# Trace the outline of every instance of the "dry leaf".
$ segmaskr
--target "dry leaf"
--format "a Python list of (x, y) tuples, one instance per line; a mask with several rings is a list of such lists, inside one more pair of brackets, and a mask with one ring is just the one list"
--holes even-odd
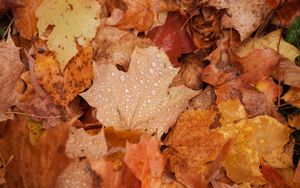
[(247, 56), (252, 51), (257, 48), (269, 48), (274, 50), (276, 52), (278, 47), (278, 53), (282, 56), (288, 59), (293, 62), (294, 62), (295, 58), (300, 55), (300, 53), (298, 49), (294, 46), (286, 42), (281, 36), (281, 32), (280, 30), (276, 30), (276, 31), (271, 32), (262, 37), (259, 38), (255, 38), (247, 40), (236, 49), (235, 52), (238, 56), (243, 57)]
[(300, 71), (300, 67), (298, 66), (294, 63), (285, 59), (283, 61), (282, 59), (279, 63), (278, 74), (279, 72), (278, 79), (283, 80), (285, 84), (295, 87), (300, 88), (300, 76), (299, 78)]
[(113, 65), (99, 65), (95, 64), (94, 68), (95, 74), (94, 82), (90, 89), (81, 95), (90, 105), (97, 108), (97, 119), (106, 127), (112, 126), (116, 129), (124, 129), (135, 130), (137, 129), (146, 130), (151, 133), (158, 131), (158, 135), (160, 135), (168, 130), (174, 123), (179, 115), (188, 105), (188, 100), (199, 93), (183, 86), (168, 88), (172, 80), (178, 72), (178, 69), (173, 68), (164, 52), (156, 47), (149, 47), (143, 49), (136, 47), (131, 56), (131, 61), (129, 69), (127, 73), (120, 71)]
[(14, 18), (14, 25), (19, 32), (20, 32), (20, 36), (29, 40), (30, 40), (34, 37), (37, 32), (37, 19), (35, 15), (35, 12), (39, 6), (41, 4), (42, 0), (20, 0), (20, 1), (22, 4), (22, 6), (17, 8), (14, 8), (12, 12), (13, 12)]
[(126, 153), (124, 159), (125, 164), (131, 169), (133, 173), (141, 182), (141, 187), (144, 188), (158, 187), (162, 184), (161, 180), (165, 164), (164, 163), (163, 155), (161, 154), (160, 149), (159, 143), (156, 136), (151, 137), (147, 136), (143, 136), (138, 144), (133, 144), (127, 143), (126, 148)]
[[(77, 54), (77, 43), (85, 48), (96, 35), (97, 28), (100, 24), (99, 17), (101, 8), (96, 0), (59, 0), (57, 1), (43, 1), (37, 10), (36, 13), (38, 20), (37, 26), (39, 33), (40, 38), (46, 39), (49, 49), (54, 52), (55, 56), (59, 63), (60, 70), (63, 71), (68, 62)], [(52, 30), (48, 37), (46, 32), (49, 32), (50, 27)]]
[(181, 115), (178, 120), (175, 126), (169, 134), (165, 141), (165, 143), (168, 147), (164, 154), (167, 156), (167, 167), (170, 171), (175, 173), (176, 177), (179, 177), (187, 173), (200, 174), (206, 174), (208, 167), (208, 163), (212, 161), (216, 158), (222, 147), (224, 143), (223, 137), (221, 134), (209, 129), (210, 125), (214, 123), (214, 119), (216, 116), (216, 112), (209, 110), (188, 110)]
[(100, 187), (109, 188), (139, 188), (141, 187), (141, 183), (135, 176), (131, 170), (125, 165), (124, 164), (120, 170), (115, 170), (112, 163), (107, 161), (101, 160), (97, 160), (99, 161), (91, 161), (91, 168), (101, 177), (102, 181)]
[(218, 108), (221, 115), (219, 120), (222, 125), (227, 125), (225, 124), (233, 123), (236, 121), (241, 120), (247, 118), (247, 115), (243, 105), (241, 103), (239, 99), (232, 99), (234, 100), (230, 100), (222, 101), (222, 102), (218, 104)]
[(299, 108), (300, 108), (300, 88), (292, 88), (294, 87), (290, 88), (289, 91), (281, 98), (283, 99), (288, 103)]
[(20, 97), (20, 96), (17, 91), (17, 83), (22, 72), (24, 67), (20, 59), (19, 54), (19, 48), (16, 47), (12, 41), (4, 42), (3, 40), (0, 44), (0, 99), (0, 122), (5, 120), (9, 118), (9, 117), (5, 112), (9, 111), (9, 108), (14, 105), (16, 105)]
[(209, 109), (214, 105), (215, 101), (215, 97), (214, 88), (210, 86), (208, 86), (203, 90), (199, 92), (201, 93), (190, 100), (188, 108), (190, 109), (194, 109), (203, 110)]
[(284, 147), (288, 142), (291, 131), (287, 126), (280, 123), (269, 116), (258, 116), (252, 119), (245, 119), (236, 123), (223, 125), (219, 130), (224, 136), (226, 138), (235, 137), (235, 142), (226, 159), (225, 167), (228, 177), (237, 183), (247, 182), (256, 185), (261, 185), (267, 182), (263, 177), (259, 169), (261, 159), (264, 159), (271, 167), (276, 168), (284, 169), (292, 167), (292, 157), (284, 153)]
[(83, 91), (90, 86), (93, 77), (92, 60), (92, 47), (85, 47), (87, 48), (80, 49), (78, 54), (73, 58), (67, 66), (63, 74), (60, 72), (59, 65), (52, 53), (40, 54), (36, 54), (36, 60), (34, 70), (36, 77), (37, 81), (53, 99), (55, 103), (63, 106), (67, 106), (79, 93)]
[(166, 22), (161, 26), (153, 28), (152, 30), (147, 33), (147, 37), (151, 38), (156, 45), (163, 48), (166, 53), (170, 59), (171, 63), (175, 66), (179, 66), (178, 59), (182, 54), (185, 54), (193, 52), (196, 49), (192, 40), (188, 33), (186, 27), (185, 23), (186, 25), (187, 18), (183, 16), (176, 12), (170, 12), (168, 14)]
[(287, 0), (283, 5), (278, 11), (278, 17), (277, 15), (278, 20), (277, 22), (282, 25), (286, 26), (290, 26), (293, 21), (294, 21), (297, 16), (300, 16), (300, 5), (298, 1), (299, 0)]
[(1, 0), (0, 5), (0, 13), (1, 15), (5, 13), (10, 9), (17, 8), (17, 7), (21, 7), (23, 5), (20, 0)]
[[(122, 30), (115, 27), (105, 26), (107, 27), (101, 27), (98, 31), (93, 45), (95, 50), (95, 55), (94, 60), (95, 58), (96, 63), (102, 64), (106, 64), (121, 65), (127, 70), (129, 66), (130, 58), (135, 46), (140, 43), (145, 43), (148, 41), (137, 37), (136, 34), (130, 31)], [(147, 42), (150, 44), (150, 41)]]
[(289, 125), (297, 129), (300, 129), (300, 113), (295, 113), (297, 114), (292, 114), (288, 115), (288, 121)]
[(14, 120), (10, 120), (3, 131), (6, 133), (0, 137), (0, 146), (1, 144), (0, 153), (6, 158), (12, 155), (15, 156), (7, 170), (7, 187), (54, 187), (56, 179), (60, 172), (67, 166), (70, 161), (64, 154), (64, 146), (67, 139), (69, 128), (67, 125), (60, 126), (44, 131), (38, 142), (34, 145), (31, 144), (29, 138), (29, 131), (27, 126), (28, 119), (23, 116), (17, 116)]
[(159, 1), (157, 0), (123, 0), (127, 7), (127, 9), (122, 18), (117, 24), (118, 27), (122, 29), (131, 29), (136, 28), (138, 31), (143, 32), (149, 29), (153, 24), (156, 19), (159, 7)]
[(102, 130), (96, 135), (91, 135), (86, 132), (83, 128), (77, 129), (72, 127), (70, 130), (68, 139), (66, 143), (66, 155), (71, 158), (80, 158), (85, 157), (90, 160), (95, 160), (103, 158), (103, 157), (107, 152), (107, 147), (106, 140), (104, 134), (104, 129), (100, 129)]

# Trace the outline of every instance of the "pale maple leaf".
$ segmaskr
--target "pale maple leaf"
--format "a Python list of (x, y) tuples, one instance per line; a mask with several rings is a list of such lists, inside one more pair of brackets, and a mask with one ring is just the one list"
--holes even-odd
[(9, 117), (5, 113), (9, 108), (17, 103), (20, 97), (20, 96), (17, 92), (17, 82), (19, 79), (20, 75), (22, 72), (24, 67), (20, 59), (19, 54), (19, 48), (17, 48), (12, 41), (5, 42), (1, 42), (0, 45), (0, 100), (0, 121), (4, 121)]
[[(47, 42), (49, 49), (53, 51), (58, 61), (59, 61), (61, 70), (64, 70), (65, 66), (71, 58), (77, 54), (77, 43), (85, 47), (89, 44), (91, 40), (95, 37), (97, 29), (100, 24), (99, 16), (101, 9), (99, 3), (95, 0), (48, 0), (42, 2), (36, 12), (36, 16), (38, 19), (37, 26), (40, 38), (48, 40)], [(50, 34), (48, 33), (50, 28)]]
[(157, 130), (159, 135), (168, 130), (175, 122), (180, 113), (187, 107), (189, 99), (190, 99), (199, 93), (183, 86), (169, 88), (169, 86), (179, 70), (173, 67), (165, 53), (157, 47), (142, 48), (136, 47), (132, 53), (130, 66), (128, 72), (119, 71), (114, 65), (102, 65), (94, 64), (94, 82), (90, 89), (80, 95), (91, 105), (97, 108), (97, 119), (105, 126), (112, 126), (119, 129), (142, 129), (152, 133)]

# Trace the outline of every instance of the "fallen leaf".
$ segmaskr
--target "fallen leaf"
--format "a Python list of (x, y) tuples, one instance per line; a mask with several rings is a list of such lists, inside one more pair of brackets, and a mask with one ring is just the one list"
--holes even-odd
[(216, 112), (209, 110), (188, 110), (181, 115), (177, 121), (176, 125), (168, 135), (164, 142), (168, 148), (164, 151), (164, 155), (167, 156), (167, 168), (170, 171), (175, 173), (176, 177), (179, 177), (187, 173), (200, 174), (205, 174), (208, 169), (209, 165), (208, 164), (214, 160), (217, 156), (221, 149), (224, 143), (224, 139), (222, 135), (218, 133), (213, 130), (209, 130), (210, 125), (212, 125), (216, 116)]
[(108, 128), (104, 128), (105, 136), (107, 142), (108, 148), (123, 147), (125, 148), (127, 142), (132, 143), (138, 143), (139, 140), (142, 134), (140, 131), (136, 131), (120, 130), (118, 131), (116, 130), (112, 127), (106, 127)]
[(5, 13), (10, 9), (22, 6), (23, 5), (20, 0), (2, 0), (0, 3), (0, 13), (1, 15)]
[(283, 5), (278, 11), (278, 17), (277, 15), (278, 21), (279, 23), (285, 26), (290, 26), (293, 21), (294, 21), (297, 16), (300, 16), (300, 6), (298, 1), (296, 0), (287, 0)]
[(235, 142), (225, 161), (225, 167), (228, 177), (237, 183), (247, 182), (256, 185), (261, 185), (267, 182), (263, 177), (259, 169), (261, 159), (264, 159), (271, 167), (276, 168), (284, 169), (292, 167), (292, 158), (283, 152), (285, 146), (289, 140), (289, 136), (292, 131), (285, 125), (280, 123), (270, 116), (258, 116), (252, 119), (245, 119), (236, 123), (223, 125), (218, 131), (224, 135), (225, 138), (235, 137)]
[(262, 164), (262, 172), (263, 176), (272, 186), (276, 187), (287, 188), (289, 187), (282, 176), (273, 168), (266, 163), (264, 161)]
[(131, 29), (136, 28), (138, 31), (143, 32), (149, 29), (153, 24), (157, 16), (158, 11), (159, 7), (159, 1), (155, 0), (147, 0), (143, 1), (135, 0), (124, 0), (123, 2), (127, 5), (127, 9), (122, 18), (117, 24), (118, 27), (122, 29)]
[(106, 127), (112, 126), (116, 129), (142, 130), (146, 130), (151, 133), (157, 131), (159, 136), (168, 130), (174, 123), (179, 115), (188, 105), (188, 100), (199, 93), (183, 86), (168, 88), (172, 80), (178, 72), (178, 69), (173, 68), (164, 52), (156, 47), (149, 47), (143, 49), (136, 47), (131, 56), (131, 61), (129, 69), (127, 73), (120, 71), (113, 65), (99, 65), (95, 64), (94, 69), (95, 78), (93, 84), (89, 90), (80, 95), (92, 106), (97, 108), (97, 119)]
[(143, 136), (138, 144), (133, 144), (127, 143), (126, 148), (126, 153), (124, 159), (124, 163), (131, 169), (133, 173), (141, 182), (141, 187), (143, 188), (158, 187), (162, 184), (161, 180), (165, 164), (164, 163), (163, 155), (161, 154), (160, 149), (159, 143), (156, 136), (151, 137), (147, 136)]
[(82, 187), (89, 188), (94, 188), (93, 172), (87, 160), (83, 160), (81, 161), (74, 161), (72, 162), (62, 171), (61, 172), (57, 178), (57, 180), (53, 182), (54, 186), (60, 188)]
[(199, 92), (201, 93), (190, 100), (188, 108), (191, 109), (204, 110), (209, 109), (214, 106), (215, 101), (215, 97), (214, 88), (210, 86), (208, 86), (203, 90)]
[(297, 48), (290, 44), (285, 41), (281, 36), (281, 32), (280, 30), (276, 30), (274, 31), (269, 33), (262, 37), (258, 38), (250, 38), (240, 45), (235, 51), (236, 54), (241, 57), (245, 57), (246, 56), (255, 49), (258, 48), (269, 48), (274, 50), (275, 51), (279, 50), (278, 51), (279, 54), (293, 62), (294, 62), (295, 58), (300, 55), (300, 51)]
[(300, 108), (300, 88), (296, 88), (292, 87), (293, 88), (290, 88), (288, 92), (285, 94), (284, 95), (282, 98), (284, 100), (288, 103), (299, 108)]
[(252, 34), (263, 22), (272, 9), (272, 7), (268, 4), (266, 0), (230, 0), (228, 1), (223, 0), (219, 1), (213, 1), (209, 3), (209, 4), (218, 8), (223, 8), (227, 9), (227, 13), (222, 18), (222, 26), (228, 28), (235, 28), (239, 33), (242, 42), (244, 40)]
[(85, 47), (87, 48), (80, 49), (78, 54), (70, 61), (63, 73), (60, 70), (58, 62), (56, 61), (53, 53), (37, 54), (35, 63), (34, 72), (36, 76), (37, 81), (53, 99), (54, 102), (59, 105), (66, 106), (81, 92), (88, 88), (91, 84), (93, 76), (92, 59), (92, 47)]
[(101, 159), (107, 152), (107, 146), (104, 134), (104, 130), (102, 128), (101, 131), (96, 135), (91, 135), (86, 132), (83, 128), (77, 129), (75, 128), (71, 128), (69, 134), (68, 139), (66, 143), (66, 155), (69, 157), (74, 159), (79, 158), (86, 157), (87, 159), (94, 160)]
[(7, 162), (3, 161), (3, 158), (0, 152), (1, 161), (0, 162), (1, 167), (0, 168), (0, 184), (2, 187), (4, 183), (5, 185), (6, 181), (5, 176), (7, 168), (7, 167), (12, 160), (13, 158), (13, 156), (10, 156)]
[(0, 144), (1, 146), (0, 151), (3, 155), (4, 159), (12, 155), (15, 156), (7, 170), (7, 174), (6, 178), (8, 187), (54, 187), (56, 179), (60, 172), (69, 164), (70, 160), (64, 155), (64, 146), (67, 139), (69, 129), (68, 125), (58, 126), (52, 129), (45, 130), (42, 134), (38, 142), (33, 146), (30, 142), (28, 124), (28, 119), (24, 116), (18, 116), (13, 120), (9, 120), (4, 129), (5, 134), (1, 135), (0, 140)]
[(29, 40), (30, 40), (36, 35), (37, 31), (37, 19), (35, 16), (35, 12), (39, 6), (41, 4), (42, 0), (20, 0), (23, 6), (15, 8), (12, 10), (14, 18), (14, 25), (19, 32), (20, 32), (20, 36)]
[(99, 161), (91, 161), (91, 168), (101, 177), (102, 181), (101, 183), (101, 187), (110, 188), (139, 188), (141, 187), (141, 183), (135, 176), (131, 170), (125, 165), (123, 165), (121, 169), (118, 170), (114, 169), (113, 164), (110, 162), (102, 160), (97, 160)]
[(43, 132), (42, 127), (42, 123), (40, 122), (35, 121), (31, 119), (29, 119), (27, 123), (27, 124), (29, 131), (29, 140), (32, 145), (34, 145), (38, 143), (41, 137)]
[(179, 66), (178, 59), (182, 54), (185, 54), (193, 52), (196, 49), (192, 40), (188, 33), (185, 25), (186, 23), (187, 18), (181, 15), (177, 12), (169, 12), (166, 21), (162, 26), (155, 27), (147, 33), (147, 37), (151, 38), (155, 44), (159, 47), (163, 48), (166, 53), (170, 59), (171, 63), (175, 66)]
[[(136, 36), (136, 34), (130, 31), (122, 30), (115, 27), (106, 26), (100, 28), (97, 33), (93, 46), (95, 50), (95, 56), (94, 58), (97, 64), (105, 64), (122, 65), (126, 71), (128, 69), (131, 55), (133, 51), (135, 46), (140, 43), (146, 43), (147, 41)], [(150, 45), (150, 40), (148, 42)]]
[(247, 115), (244, 107), (241, 103), (239, 99), (234, 99), (230, 100), (222, 101), (222, 102), (218, 104), (218, 108), (221, 115), (220, 116), (220, 120), (219, 120), (222, 125), (227, 125), (225, 124), (233, 123), (240, 120), (247, 118)]
[[(100, 14), (101, 8), (96, 0), (89, 0), (91, 1), (83, 0), (78, 1), (76, 0), (59, 0), (57, 1), (43, 1), (40, 5), (36, 12), (36, 16), (38, 19), (37, 26), (40, 38), (47, 40), (47, 43), (50, 50), (54, 52), (55, 56), (59, 63), (60, 70), (63, 71), (68, 62), (78, 53), (77, 44), (78, 44), (86, 48), (96, 34), (97, 28), (100, 24), (99, 16)], [(49, 27), (53, 27), (51, 32), (48, 37), (46, 33), (49, 29)]]
[(19, 54), (19, 48), (16, 47), (12, 41), (5, 42), (3, 40), (0, 44), (0, 60), (1, 58), (0, 67), (0, 89), (1, 87), (0, 94), (0, 122), (6, 120), (11, 117), (4, 113), (8, 111), (10, 107), (16, 105), (20, 97), (20, 96), (17, 91), (17, 83), (22, 72), (24, 67), (20, 59)]
[(296, 113), (298, 114), (292, 114), (288, 115), (288, 121), (289, 125), (297, 129), (300, 129), (300, 113)]
[(298, 66), (294, 63), (290, 61), (284, 59), (279, 62), (278, 73), (278, 78), (286, 84), (295, 87), (300, 88), (300, 80), (299, 76), (300, 72), (300, 67)]

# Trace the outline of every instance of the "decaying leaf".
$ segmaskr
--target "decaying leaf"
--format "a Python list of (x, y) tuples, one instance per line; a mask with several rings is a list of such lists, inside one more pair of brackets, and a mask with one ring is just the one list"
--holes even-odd
[(69, 164), (70, 160), (64, 155), (64, 146), (68, 136), (69, 126), (66, 125), (58, 126), (52, 129), (45, 130), (42, 134), (38, 142), (33, 146), (30, 142), (28, 124), (28, 119), (24, 116), (18, 116), (13, 120), (9, 120), (4, 129), (5, 134), (2, 134), (0, 138), (0, 152), (6, 161), (12, 154), (14, 157), (8, 169), (6, 178), (8, 187), (54, 187), (56, 179), (60, 172)]
[(9, 108), (17, 103), (20, 97), (20, 96), (17, 91), (17, 83), (22, 72), (24, 67), (20, 59), (19, 54), (19, 48), (18, 48), (14, 45), (12, 41), (4, 42), (3, 40), (0, 44), (0, 121), (3, 121), (10, 117), (4, 112), (7, 112)]
[(187, 18), (181, 15), (177, 12), (170, 12), (168, 14), (166, 22), (161, 26), (156, 27), (147, 33), (147, 37), (151, 38), (156, 45), (163, 48), (166, 53), (168, 56), (171, 62), (174, 66), (179, 66), (178, 62), (178, 58), (183, 54), (190, 53), (194, 51), (196, 49), (192, 40), (188, 33), (186, 27), (185, 23), (186, 25)]
[(199, 92), (201, 93), (190, 100), (188, 108), (191, 109), (198, 109), (202, 110), (209, 109), (214, 105), (215, 101), (215, 96), (213, 87), (209, 86), (208, 86), (203, 90)]
[[(99, 16), (101, 8), (99, 4), (96, 0), (58, 0), (56, 1), (43, 1), (37, 10), (36, 15), (38, 19), (37, 26), (40, 38), (46, 39), (49, 49), (54, 52), (55, 56), (59, 63), (60, 70), (63, 71), (68, 62), (77, 54), (77, 43), (85, 48), (96, 35), (97, 28), (100, 24)], [(51, 30), (48, 37), (47, 31), (49, 34), (49, 29)]]
[(159, 143), (156, 137), (143, 136), (138, 144), (133, 144), (127, 143), (126, 148), (126, 153), (124, 159), (125, 164), (131, 169), (133, 173), (141, 182), (141, 188), (161, 187), (162, 182), (161, 180), (165, 164), (164, 161), (163, 156), (160, 151)]
[[(115, 27), (106, 26), (100, 28), (97, 33), (95, 41), (93, 45), (95, 49), (95, 58), (96, 63), (102, 64), (106, 64), (121, 65), (127, 70), (129, 66), (130, 58), (135, 46), (139, 43), (142, 43), (148, 41), (143, 39), (138, 38), (135, 33), (128, 31), (119, 29)], [(148, 43), (150, 44), (150, 40)]]
[(285, 144), (289, 141), (289, 137), (291, 130), (286, 126), (269, 116), (258, 116), (252, 119), (245, 119), (236, 123), (223, 125), (219, 130), (226, 138), (233, 137), (235, 138), (235, 142), (226, 159), (225, 167), (228, 177), (237, 183), (247, 182), (256, 185), (264, 184), (266, 181), (263, 177), (259, 169), (260, 164), (260, 160), (264, 159), (271, 167), (275, 168), (284, 169), (292, 167), (292, 161), (291, 157), (283, 152)]
[(179, 177), (187, 173), (200, 174), (206, 174), (208, 167), (209, 162), (213, 161), (216, 157), (220, 151), (224, 143), (224, 139), (221, 134), (213, 130), (209, 130), (210, 125), (214, 122), (214, 119), (216, 115), (216, 112), (209, 110), (188, 110), (181, 115), (178, 120), (175, 126), (169, 134), (165, 141), (165, 143), (168, 147), (164, 153), (167, 157), (167, 168), (172, 172), (174, 172), (177, 177)]
[(78, 54), (74, 57), (66, 67), (65, 71), (63, 72), (60, 70), (58, 62), (55, 59), (54, 54), (50, 53), (42, 54), (36, 54), (36, 60), (34, 70), (36, 77), (37, 81), (53, 99), (53, 101), (57, 104), (64, 106), (68, 105), (79, 93), (83, 91), (90, 86), (93, 77), (92, 58), (92, 48), (90, 47), (80, 49)]
[(158, 131), (158, 135), (160, 135), (168, 130), (174, 123), (179, 115), (188, 105), (188, 100), (199, 93), (183, 86), (168, 88), (172, 80), (178, 72), (178, 69), (173, 68), (164, 52), (156, 47), (141, 48), (136, 47), (131, 56), (131, 61), (129, 69), (127, 73), (120, 71), (113, 65), (94, 65), (95, 76), (93, 84), (89, 90), (80, 95), (92, 106), (97, 107), (97, 119), (106, 127), (112, 126), (116, 129), (128, 129), (133, 130), (137, 129), (146, 130), (151, 133)]
[(153, 24), (156, 19), (159, 7), (159, 1), (157, 0), (142, 0), (144, 1), (136, 0), (124, 0), (125, 5), (126, 3), (127, 9), (122, 18), (117, 24), (118, 27), (122, 29), (131, 29), (135, 28), (141, 32), (143, 32), (150, 28)]
[(70, 130), (68, 139), (66, 145), (66, 155), (71, 158), (77, 158), (86, 157), (87, 159), (94, 160), (101, 159), (107, 152), (107, 146), (104, 134), (104, 130), (103, 129), (96, 135), (91, 135), (86, 132), (83, 128), (78, 129), (74, 128), (71, 128)]
[(299, 78), (300, 72), (300, 67), (298, 66), (294, 63), (290, 61), (286, 60), (282, 60), (279, 62), (278, 73), (279, 74), (278, 76), (280, 80), (284, 81), (285, 84), (295, 87), (300, 88), (300, 76)]
[(285, 26), (290, 26), (293, 21), (294, 21), (297, 16), (300, 16), (300, 5), (298, 1), (299, 0), (287, 0), (283, 5), (278, 11), (278, 17), (277, 15), (278, 20), (277, 22)]
[(298, 55), (300, 55), (300, 51), (297, 48), (290, 44), (285, 41), (281, 36), (281, 32), (280, 30), (276, 30), (276, 31), (271, 32), (264, 36), (256, 39), (256, 38), (251, 39), (247, 40), (235, 51), (238, 56), (243, 57), (244, 57), (250, 53), (253, 49), (260, 48), (270, 48), (274, 50), (276, 52), (278, 47), (278, 52), (279, 54), (293, 62)]
[(20, 1), (22, 4), (22, 6), (13, 9), (14, 21), (14, 25), (16, 28), (20, 33), (21, 37), (31, 40), (33, 37), (37, 32), (37, 19), (35, 15), (35, 12), (37, 8), (38, 8), (42, 1), (43, 0), (20, 0)]
[(294, 87), (290, 88), (289, 90), (282, 98), (288, 103), (299, 108), (300, 108), (300, 88), (292, 88)]
[(34, 145), (38, 143), (41, 137), (43, 132), (42, 127), (42, 123), (40, 122), (35, 121), (31, 119), (29, 119), (27, 123), (27, 124), (29, 131), (29, 140), (32, 145)]
[(20, 0), (1, 0), (0, 5), (0, 13), (1, 15), (5, 13), (10, 9), (15, 8), (22, 6), (22, 4)]

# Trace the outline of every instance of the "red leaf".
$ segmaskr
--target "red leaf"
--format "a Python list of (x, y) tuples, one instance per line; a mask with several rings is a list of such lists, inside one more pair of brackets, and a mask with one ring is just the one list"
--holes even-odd
[(164, 25), (153, 28), (147, 35), (147, 37), (151, 38), (155, 44), (159, 47), (162, 47), (170, 59), (170, 60), (175, 67), (179, 66), (178, 59), (182, 54), (189, 53), (193, 52), (196, 48), (192, 40), (188, 34), (185, 25), (187, 18), (181, 15), (177, 12), (169, 12), (168, 15), (167, 19)]

